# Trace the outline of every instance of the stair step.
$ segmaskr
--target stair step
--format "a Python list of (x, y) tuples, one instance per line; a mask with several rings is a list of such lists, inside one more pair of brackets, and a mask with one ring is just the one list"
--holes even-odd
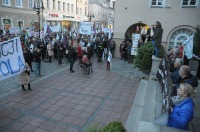
[(161, 132), (161, 126), (154, 124), (150, 122), (142, 121), (141, 120), (139, 124), (138, 131), (136, 132)]
[(127, 131), (128, 132), (137, 132), (138, 127), (143, 113), (143, 109), (145, 102), (145, 96), (147, 91), (147, 87), (148, 81), (142, 79), (140, 82), (136, 95), (128, 117), (125, 127)]
[(145, 102), (143, 112), (142, 119), (140, 120), (144, 121), (151, 122), (155, 120), (156, 116), (156, 102), (157, 98), (156, 100), (157, 96), (156, 98), (157, 93), (156, 95), (157, 90), (156, 85), (157, 82), (153, 80), (149, 80), (148, 83), (147, 89), (147, 93), (145, 98)]
[(177, 129), (170, 127), (157, 125), (150, 122), (142, 121), (141, 120), (139, 124), (138, 131), (136, 132), (188, 132), (188, 131)]

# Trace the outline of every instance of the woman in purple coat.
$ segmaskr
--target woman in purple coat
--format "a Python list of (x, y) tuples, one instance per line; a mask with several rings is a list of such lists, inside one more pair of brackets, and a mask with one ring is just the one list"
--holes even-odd
[(168, 126), (183, 130), (189, 130), (189, 122), (193, 119), (194, 109), (194, 103), (192, 97), (193, 95), (194, 97), (194, 91), (192, 86), (186, 83), (181, 83), (179, 88), (177, 90), (177, 96), (173, 97), (172, 100), (174, 106), (172, 108), (171, 106), (171, 111), (169, 115)]

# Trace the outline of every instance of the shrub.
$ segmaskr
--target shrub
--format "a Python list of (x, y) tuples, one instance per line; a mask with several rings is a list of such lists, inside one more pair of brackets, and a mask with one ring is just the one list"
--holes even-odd
[(150, 43), (145, 43), (145, 44), (141, 46), (138, 48), (138, 52), (135, 58), (135, 62), (134, 62), (136, 67), (140, 68), (142, 72), (147, 73), (149, 73), (151, 69), (152, 61), (151, 56), (152, 58), (153, 53), (153, 49), (154, 49), (152, 44)]
[(118, 121), (114, 121), (112, 122), (111, 122), (107, 125), (104, 127), (98, 126), (98, 124), (94, 124), (89, 127), (86, 131), (87, 132), (126, 132), (126, 130), (122, 124), (122, 123)]
[(104, 128), (104, 130), (102, 131), (107, 132), (126, 132), (126, 130), (122, 124), (123, 123), (116, 121), (114, 121), (110, 123)]

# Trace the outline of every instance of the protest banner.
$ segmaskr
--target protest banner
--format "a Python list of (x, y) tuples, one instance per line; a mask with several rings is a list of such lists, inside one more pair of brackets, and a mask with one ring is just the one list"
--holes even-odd
[(60, 24), (57, 25), (52, 27), (50, 27), (52, 32), (60, 32), (61, 26), (60, 28)]
[(131, 55), (137, 55), (138, 49), (138, 42), (140, 38), (140, 34), (132, 34), (132, 42)]
[(20, 28), (18, 27), (10, 27), (9, 30), (10, 34), (16, 34), (20, 33)]
[(22, 50), (20, 39), (19, 37), (6, 41), (2, 42), (0, 42), (0, 81), (11, 77), (16, 75), (24, 71), (25, 69), (25, 62)]
[(80, 34), (91, 35), (92, 31), (91, 30), (92, 23), (90, 22), (82, 22), (80, 23), (79, 32)]
[(105, 33), (111, 33), (111, 29), (109, 28), (104, 28), (101, 30)]

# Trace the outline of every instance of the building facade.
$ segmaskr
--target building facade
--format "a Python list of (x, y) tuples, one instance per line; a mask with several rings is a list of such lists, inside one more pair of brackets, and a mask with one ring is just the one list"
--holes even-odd
[(113, 28), (114, 16), (113, 0), (90, 0), (89, 3), (89, 15), (93, 15), (93, 17), (91, 19), (92, 22), (94, 22), (96, 27), (103, 28)]
[(131, 39), (133, 33), (140, 32), (143, 27), (147, 29), (146, 35), (151, 35), (149, 30), (154, 24), (155, 26), (156, 21), (160, 21), (162, 25), (163, 31), (162, 43), (167, 51), (168, 47), (169, 48), (178, 46), (186, 40), (190, 36), (195, 32), (195, 27), (200, 24), (200, 0), (176, 0), (178, 1), (170, 0), (133, 0), (135, 1), (129, 0), (123, 1), (119, 0), (115, 0), (115, 14), (114, 22), (115, 20), (114, 27), (114, 34), (113, 38), (115, 39), (117, 45), (117, 49), (115, 51), (115, 55), (119, 56), (119, 45), (124, 39), (126, 37)]
[(0, 23), (0, 28), (4, 29), (8, 29), (11, 27), (19, 27), (22, 29), (30, 27), (34, 27), (38, 26), (38, 21), (36, 13), (32, 8), (33, 4), (33, 0), (1, 0), (0, 5), (0, 18), (1, 22)]
[(80, 22), (85, 21), (89, 18), (87, 18), (88, 6), (88, 0), (43, 0), (45, 9), (43, 13), (43, 16), (44, 22), (48, 24), (49, 25), (54, 26), (58, 24), (59, 24), (63, 27), (68, 27), (69, 25), (73, 28), (77, 28), (79, 23)]
[[(39, 1), (43, 1), (44, 10), (40, 12), (40, 27), (42, 27), (44, 23), (47, 23), (48, 25), (55, 26), (59, 23), (62, 27), (66, 27), (69, 26), (73, 28), (79, 27), (78, 26), (79, 22), (86, 21), (88, 20), (87, 13), (88, 15), (88, 0), (41, 0)], [(0, 5), (0, 18), (1, 22), (0, 23), (0, 28), (4, 29), (5, 28), (9, 29), (11, 27), (19, 27), (22, 29), (28, 28), (37, 29), (39, 28), (39, 20), (35, 10), (33, 9), (35, 0), (1, 0)]]

